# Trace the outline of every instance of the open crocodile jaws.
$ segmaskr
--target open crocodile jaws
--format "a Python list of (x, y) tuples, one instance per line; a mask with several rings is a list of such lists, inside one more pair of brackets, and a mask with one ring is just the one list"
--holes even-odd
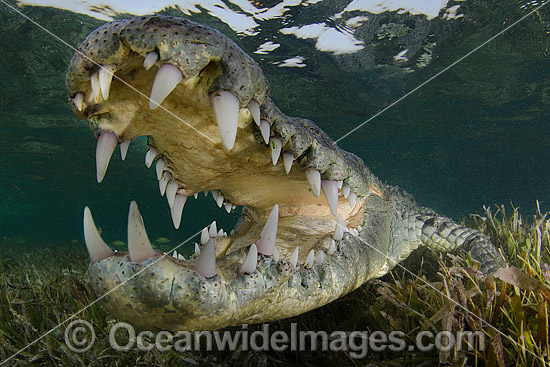
[(102, 180), (115, 147), (119, 144), (123, 158), (132, 139), (146, 134), (150, 148), (145, 156), (148, 167), (155, 161), (161, 194), (166, 195), (176, 228), (180, 226), (184, 204), (189, 196), (210, 191), (219, 205), (230, 211), (242, 205), (242, 216), (229, 237), (214, 224), (203, 230), (195, 255), (186, 261), (181, 255), (168, 256), (151, 248), (136, 202), (131, 202), (128, 221), (128, 253), (113, 253), (100, 237), (88, 208), (84, 212), (85, 241), (92, 261), (89, 270), (92, 286), (107, 308), (119, 317), (146, 329), (189, 330), (208, 330), (246, 323), (259, 323), (294, 316), (326, 304), (357, 288), (367, 280), (384, 274), (422, 243), (446, 251), (462, 244), (468, 244), (484, 270), (491, 270), (502, 261), (487, 238), (477, 231), (464, 227), (415, 204), (411, 197), (397, 188), (383, 185), (356, 156), (337, 147), (325, 133), (309, 120), (289, 117), (280, 112), (269, 97), (269, 86), (259, 66), (232, 41), (214, 29), (185, 19), (162, 16), (145, 16), (106, 23), (88, 35), (73, 57), (66, 78), (71, 107), (77, 116), (88, 120), (98, 139), (96, 154), (98, 183)]

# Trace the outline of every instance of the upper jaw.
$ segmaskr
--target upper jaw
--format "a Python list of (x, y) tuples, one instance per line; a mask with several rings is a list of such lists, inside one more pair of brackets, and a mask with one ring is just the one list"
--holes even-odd
[[(162, 193), (167, 195), (175, 226), (179, 227), (183, 206), (188, 196), (207, 190), (217, 190), (219, 205), (242, 205), (247, 207), (247, 212), (234, 237), (214, 239), (215, 254), (223, 257), (216, 263), (214, 273), (226, 281), (233, 285), (241, 282), (246, 273), (236, 277), (236, 263), (244, 264), (251, 251), (251, 243), (257, 243), (276, 204), (279, 221), (276, 241), (282, 261), (273, 261), (273, 242), (267, 252), (258, 248), (258, 261), (271, 261), (269, 269), (278, 269), (291, 261), (293, 266), (281, 273), (277, 287), (283, 286), (290, 277), (303, 276), (303, 269), (311, 271), (311, 253), (335, 254), (334, 242), (343, 239), (334, 220), (336, 211), (342, 216), (341, 225), (349, 227), (361, 226), (366, 198), (372, 193), (384, 198), (383, 187), (370, 173), (359, 158), (338, 148), (323, 131), (308, 120), (288, 117), (279, 111), (268, 96), (268, 85), (258, 65), (232, 42), (215, 30), (187, 20), (166, 17), (150, 16), (112, 22), (100, 27), (85, 40), (71, 62), (66, 81), (72, 108), (77, 116), (89, 119), (93, 129), (99, 137), (96, 155), (98, 182), (102, 179), (115, 146), (130, 141), (140, 135), (148, 135), (151, 148), (145, 160), (150, 165), (157, 157), (157, 170)], [(96, 289), (113, 289), (122, 278), (115, 270), (114, 261), (135, 270), (136, 265), (155, 257), (152, 248), (122, 259), (110, 252), (94, 235), (95, 240), (87, 242), (93, 262), (90, 273), (97, 281)], [(201, 276), (202, 284), (215, 278), (211, 272), (194, 265), (175, 265), (192, 268), (192, 277)], [(333, 291), (319, 296), (310, 307), (341, 295), (342, 289), (335, 287)], [(319, 268), (341, 269), (342, 264), (320, 261)], [(268, 320), (272, 311), (259, 312), (256, 321)], [(296, 246), (301, 246), (298, 259), (291, 256)], [(173, 269), (164, 259), (158, 266)], [(133, 289), (125, 289), (123, 293), (126, 300)], [(175, 276), (168, 270), (166, 279)], [(130, 256), (133, 246), (129, 237)], [(99, 277), (102, 272), (110, 277)], [(263, 292), (257, 299), (267, 296)]]

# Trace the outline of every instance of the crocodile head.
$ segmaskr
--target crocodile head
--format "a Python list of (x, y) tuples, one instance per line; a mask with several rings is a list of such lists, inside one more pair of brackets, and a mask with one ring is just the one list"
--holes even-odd
[(121, 318), (143, 328), (177, 330), (205, 330), (246, 323), (265, 322), (296, 315), (321, 306), (355, 289), (367, 279), (389, 270), (386, 258), (370, 250), (361, 240), (367, 231), (362, 231), (366, 207), (371, 200), (384, 200), (386, 190), (368, 170), (359, 158), (338, 148), (324, 132), (309, 120), (289, 117), (280, 112), (269, 97), (269, 85), (259, 66), (232, 41), (214, 29), (185, 19), (162, 16), (145, 16), (107, 23), (92, 32), (73, 56), (66, 78), (70, 104), (77, 117), (87, 120), (98, 139), (96, 155), (98, 181), (102, 180), (112, 153), (116, 146), (126, 149), (130, 141), (139, 136), (147, 136), (150, 148), (145, 157), (150, 165), (155, 159), (161, 193), (167, 196), (175, 227), (185, 220), (184, 204), (187, 198), (200, 192), (212, 191), (219, 205), (231, 210), (242, 206), (242, 214), (230, 237), (216, 230), (215, 225), (202, 231), (200, 248), (190, 259), (176, 258), (151, 249), (136, 203), (131, 203), (128, 224), (128, 253), (112, 252), (99, 236), (88, 207), (84, 215), (85, 238), (92, 261), (89, 270), (92, 286), (108, 309)]

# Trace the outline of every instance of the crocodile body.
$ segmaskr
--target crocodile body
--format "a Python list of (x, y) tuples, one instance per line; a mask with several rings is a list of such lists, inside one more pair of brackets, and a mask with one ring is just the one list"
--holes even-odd
[(137, 136), (148, 135), (149, 161), (155, 159), (162, 193), (167, 195), (175, 225), (179, 228), (184, 203), (192, 194), (214, 190), (215, 199), (228, 210), (243, 206), (241, 218), (229, 237), (211, 227), (203, 230), (200, 250), (190, 259), (174, 258), (151, 249), (136, 203), (131, 204), (128, 225), (128, 253), (113, 253), (99, 237), (89, 210), (85, 209), (85, 235), (92, 262), (90, 266), (91, 284), (107, 308), (119, 317), (146, 329), (189, 330), (208, 330), (246, 323), (259, 323), (294, 316), (324, 305), (350, 292), (372, 278), (383, 276), (421, 244), (444, 252), (466, 245), (485, 272), (491, 272), (505, 263), (486, 236), (416, 204), (411, 196), (399, 189), (380, 182), (358, 157), (339, 148), (322, 130), (309, 120), (287, 116), (279, 110), (269, 96), (269, 85), (259, 66), (230, 39), (210, 27), (185, 19), (162, 16), (146, 16), (107, 23), (90, 34), (73, 57), (66, 78), (71, 107), (77, 116), (88, 120), (98, 139), (98, 181), (102, 178), (116, 144), (126, 145)]

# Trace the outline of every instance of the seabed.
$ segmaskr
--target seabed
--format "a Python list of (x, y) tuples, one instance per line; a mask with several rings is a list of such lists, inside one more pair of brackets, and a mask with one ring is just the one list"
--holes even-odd
[[(521, 216), (515, 207), (510, 214), (501, 206), (486, 210), (483, 216), (472, 216), (464, 220), (467, 225), (477, 228), (487, 234), (506, 257), (512, 267), (493, 276), (485, 276), (478, 271), (477, 264), (463, 252), (452, 254), (438, 254), (425, 250), (418, 251), (383, 278), (371, 281), (350, 294), (328, 305), (300, 316), (270, 324), (270, 331), (289, 331), (295, 322), (300, 330), (331, 331), (403, 331), (405, 341), (411, 345), (420, 331), (428, 330), (434, 333), (448, 331), (455, 335), (460, 331), (482, 331), (485, 335), (484, 351), (476, 342), (472, 350), (453, 348), (447, 351), (400, 351), (368, 352), (363, 359), (353, 358), (349, 352), (313, 351), (267, 351), (239, 350), (230, 352), (217, 350), (186, 352), (152, 350), (147, 352), (136, 349), (128, 352), (118, 352), (109, 345), (109, 328), (118, 321), (97, 302), (76, 317), (90, 322), (95, 328), (97, 341), (87, 353), (74, 353), (64, 343), (65, 324), (7, 361), (8, 358), (96, 300), (87, 278), (88, 256), (83, 242), (42, 246), (26, 244), (17, 239), (6, 239), (0, 246), (5, 248), (0, 259), (0, 362), (3, 366), (185, 366), (273, 366), (277, 365), (402, 366), (541, 366), (549, 362), (548, 321), (548, 304), (550, 300), (550, 226), (549, 215), (538, 212), (533, 216)], [(263, 325), (249, 325), (248, 332), (261, 331)], [(167, 244), (159, 244), (160, 249), (168, 251)]]

